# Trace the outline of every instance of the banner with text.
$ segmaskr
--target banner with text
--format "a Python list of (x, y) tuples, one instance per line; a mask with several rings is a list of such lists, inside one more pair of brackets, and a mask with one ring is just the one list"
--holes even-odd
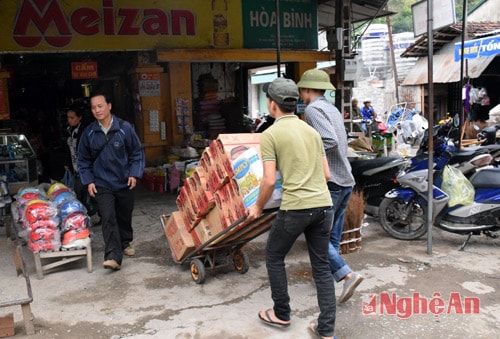
[[(474, 59), (478, 57), (488, 57), (493, 56), (500, 53), (500, 35), (492, 37), (477, 39), (464, 42), (463, 55), (465, 59)], [(462, 46), (461, 41), (455, 44), (454, 54), (455, 56), (454, 61), (461, 61), (462, 50)]]

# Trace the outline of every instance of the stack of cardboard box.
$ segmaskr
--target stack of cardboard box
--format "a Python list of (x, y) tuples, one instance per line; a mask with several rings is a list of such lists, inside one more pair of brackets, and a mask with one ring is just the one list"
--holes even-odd
[[(175, 260), (180, 261), (199, 246), (208, 242), (215, 244), (224, 240), (228, 235), (221, 236), (221, 232), (230, 227), (233, 234), (245, 227), (246, 208), (255, 203), (258, 195), (260, 182), (263, 175), (263, 167), (260, 152), (260, 134), (250, 133), (246, 134), (221, 134), (204, 151), (200, 160), (200, 164), (185, 181), (176, 201), (179, 210), (172, 213), (171, 217), (162, 216), (166, 236)], [(280, 207), (281, 199), (281, 182), (278, 174), (278, 180), (272, 196), (265, 206), (265, 209)]]

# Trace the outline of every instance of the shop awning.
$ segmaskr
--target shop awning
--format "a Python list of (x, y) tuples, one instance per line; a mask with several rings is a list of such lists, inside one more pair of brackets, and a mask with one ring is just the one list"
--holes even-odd
[[(460, 80), (461, 68), (461, 63), (454, 60), (454, 43), (449, 43), (433, 55), (433, 79), (434, 83), (446, 83), (459, 82)], [(426, 84), (428, 83), (428, 57), (421, 57), (416, 63), (404, 80), (401, 86), (406, 86)], [(485, 57), (480, 56), (472, 60), (467, 60), (467, 67), (464, 66), (464, 75), (473, 78), (479, 77), (488, 66), (495, 56)]]

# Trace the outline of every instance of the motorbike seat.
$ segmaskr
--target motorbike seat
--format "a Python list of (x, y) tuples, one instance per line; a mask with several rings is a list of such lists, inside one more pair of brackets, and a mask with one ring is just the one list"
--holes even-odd
[(500, 168), (490, 168), (482, 170), (475, 173), (470, 179), (470, 181), (475, 188), (500, 188)]
[(459, 151), (455, 153), (454, 153), (450, 160), (449, 164), (453, 164), (460, 163), (467, 161), (473, 158), (478, 155), (482, 154), (489, 153), (487, 149), (475, 149), (477, 150), (467, 151)]
[(399, 160), (401, 158), (395, 157), (380, 157), (378, 158), (366, 160), (355, 160), (351, 162), (351, 166), (353, 175), (356, 176), (356, 174), (363, 174), (365, 171), (370, 170), (375, 168), (379, 168), (395, 160)]

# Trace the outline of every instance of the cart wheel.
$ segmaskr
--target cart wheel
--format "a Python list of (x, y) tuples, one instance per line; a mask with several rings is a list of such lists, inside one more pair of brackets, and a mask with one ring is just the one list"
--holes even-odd
[(206, 275), (205, 271), (205, 267), (201, 260), (199, 259), (192, 259), (190, 265), (191, 275), (193, 280), (198, 284), (202, 284), (205, 280)]
[(239, 273), (243, 274), (247, 272), (248, 271), (250, 266), (249, 263), (248, 255), (244, 252), (240, 250), (237, 250), (233, 255), (233, 261), (235, 268)]

